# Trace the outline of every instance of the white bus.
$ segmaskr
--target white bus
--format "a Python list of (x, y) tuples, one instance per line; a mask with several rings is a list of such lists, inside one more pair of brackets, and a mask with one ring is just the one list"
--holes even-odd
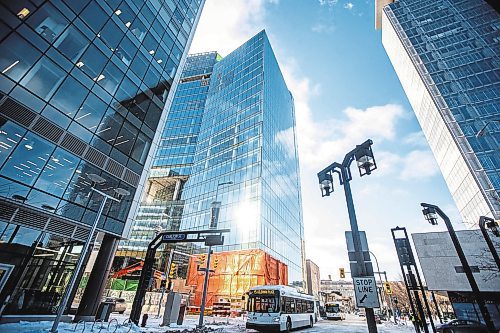
[(248, 301), (247, 306), (248, 316), (246, 328), (261, 331), (275, 331), (279, 332), (284, 331), (289, 332), (293, 329), (301, 327), (313, 327), (317, 317), (316, 308), (314, 305), (314, 297), (312, 296), (300, 293), (294, 288), (280, 285), (275, 285), (271, 286), (258, 286), (251, 288), (248, 294)]
[(326, 303), (325, 304), (325, 310), (327, 319), (332, 320), (343, 320), (345, 319), (345, 315), (343, 311), (342, 306), (340, 302), (328, 302)]

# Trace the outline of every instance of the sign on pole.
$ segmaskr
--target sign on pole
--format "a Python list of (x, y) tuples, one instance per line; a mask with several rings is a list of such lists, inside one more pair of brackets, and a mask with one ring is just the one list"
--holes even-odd
[(378, 297), (377, 290), (376, 282), (374, 277), (354, 277), (353, 280), (357, 307), (362, 308), (379, 308), (380, 306)]

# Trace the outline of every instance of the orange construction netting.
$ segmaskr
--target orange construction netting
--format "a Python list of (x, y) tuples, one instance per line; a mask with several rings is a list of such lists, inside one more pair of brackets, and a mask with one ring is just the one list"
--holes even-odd
[[(287, 265), (272, 257), (261, 249), (253, 249), (251, 250), (246, 250), (222, 252), (212, 254), (211, 259), (211, 269), (216, 270), (209, 277), (209, 285), (207, 293), (207, 307), (212, 306), (213, 302), (219, 302), (222, 300), (226, 300), (230, 302), (235, 299), (241, 299), (248, 292), (251, 287), (259, 285), (288, 285), (288, 269)], [(200, 306), (202, 296), (204, 280), (204, 272), (198, 272), (197, 266), (204, 268), (206, 264), (202, 258), (207, 255), (199, 255), (195, 258), (190, 259), (186, 283), (187, 286), (193, 286), (195, 294), (191, 304), (193, 306)]]

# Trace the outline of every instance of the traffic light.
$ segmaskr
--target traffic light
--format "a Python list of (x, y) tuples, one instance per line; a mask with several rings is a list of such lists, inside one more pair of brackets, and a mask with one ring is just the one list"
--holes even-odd
[(344, 279), (345, 277), (345, 269), (343, 268), (339, 268), (339, 274), (341, 279)]
[(214, 270), (218, 267), (219, 259), (217, 258), (214, 259), (213, 268)]
[(201, 266), (205, 264), (206, 258), (206, 254), (202, 254), (198, 257), (199, 261), (199, 265)]
[(170, 266), (169, 274), (169, 278), (172, 279), (173, 279), (175, 274), (176, 264), (172, 262)]
[(393, 293), (392, 290), (391, 286), (389, 282), (384, 282), (384, 289), (386, 294), (391, 295)]

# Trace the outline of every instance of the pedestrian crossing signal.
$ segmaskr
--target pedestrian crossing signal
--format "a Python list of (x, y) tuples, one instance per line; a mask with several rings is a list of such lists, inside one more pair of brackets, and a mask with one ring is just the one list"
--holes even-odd
[(391, 295), (393, 293), (392, 290), (391, 286), (389, 282), (384, 282), (384, 289), (386, 294)]

